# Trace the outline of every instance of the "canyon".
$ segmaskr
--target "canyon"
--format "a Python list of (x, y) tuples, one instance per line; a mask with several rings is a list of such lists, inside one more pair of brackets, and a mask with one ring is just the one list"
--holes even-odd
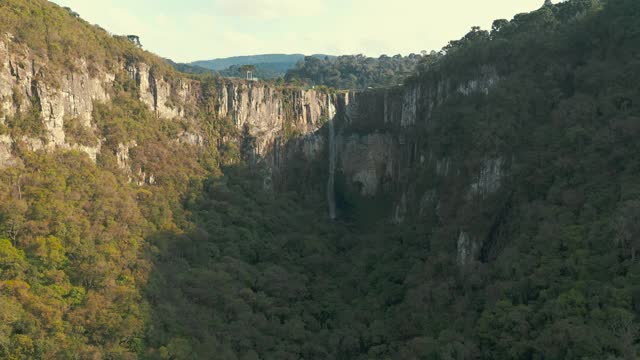
[[(637, 359), (639, 353), (638, 322), (640, 315), (640, 228), (639, 161), (640, 67), (638, 61), (640, 3), (633, 0), (570, 0), (494, 22), (490, 31), (476, 27), (438, 52), (413, 56), (411, 71), (386, 57), (373, 62), (361, 56), (311, 61), (299, 67), (298, 78), (254, 81), (183, 72), (136, 44), (85, 21), (74, 11), (44, 0), (0, 0), (0, 359), (240, 360), (325, 359), (477, 360), (482, 359)], [(329, 84), (351, 84), (340, 90)]]
[[(439, 209), (447, 199), (442, 196), (448, 183), (464, 184), (466, 201), (473, 202), (486, 198), (499, 190), (511, 161), (505, 154), (481, 155), (482, 161), (465, 167), (465, 160), (436, 155), (420, 134), (433, 125), (432, 113), (450, 97), (486, 96), (500, 79), (494, 67), (482, 65), (466, 79), (454, 81), (445, 75), (436, 82), (415, 81), (395, 88), (352, 92), (335, 92), (293, 88), (229, 79), (217, 79), (212, 101), (215, 105), (213, 116), (205, 121), (231, 120), (240, 133), (245, 131), (241, 138), (227, 140), (242, 143), (250, 139), (249, 155), (256, 164), (265, 167), (264, 180), (267, 187), (285, 189), (301, 182), (327, 194), (328, 215), (334, 219), (345, 209), (336, 208), (336, 197), (356, 196), (364, 199), (385, 198), (383, 216), (389, 223), (401, 223), (408, 217), (415, 219), (426, 213)], [(13, 36), (5, 34), (0, 42), (0, 106), (5, 118), (34, 106), (41, 113), (45, 133), (39, 138), (29, 137), (13, 138), (5, 134), (0, 137), (0, 167), (13, 166), (20, 160), (11, 154), (15, 143), (24, 143), (30, 151), (79, 150), (94, 160), (103, 149), (101, 140), (92, 147), (67, 141), (65, 122), (75, 118), (83, 127), (101, 137), (92, 116), (94, 103), (109, 103), (118, 71), (125, 74), (136, 83), (139, 100), (159, 118), (190, 123), (198, 122), (193, 117), (203, 95), (200, 81), (178, 76), (170, 79), (157, 75), (149, 64), (142, 62), (121, 62), (115, 71), (89, 70), (86, 59), (77, 59), (77, 71), (65, 74), (48, 73), (46, 64), (33, 57), (27, 47), (14, 45), (15, 51), (9, 51)], [(138, 145), (134, 142), (118, 144), (116, 152), (119, 167), (131, 174), (131, 181), (143, 185), (158, 175), (131, 168), (128, 154)], [(206, 133), (184, 130), (168, 146), (201, 146), (208, 141)], [(463, 264), (481, 246), (468, 239), (482, 238), (467, 235), (462, 224), (460, 228), (459, 255)], [(316, 172), (290, 173), (291, 163), (303, 161), (302, 167)], [(430, 173), (432, 183), (442, 183), (431, 188), (420, 185), (423, 173)], [(336, 196), (336, 178), (343, 185)], [(324, 190), (318, 179), (328, 179)], [(454, 225), (456, 220), (446, 219)]]

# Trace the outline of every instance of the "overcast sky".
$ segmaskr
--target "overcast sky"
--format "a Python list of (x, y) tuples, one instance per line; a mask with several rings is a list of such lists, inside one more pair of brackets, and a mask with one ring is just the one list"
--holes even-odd
[(417, 53), (423, 50), (438, 50), (450, 40), (461, 38), (474, 24), (489, 30), (492, 20), (502, 18), (511, 19), (515, 14), (540, 8), (544, 0), (281, 0), (53, 0), (60, 5), (71, 7), (89, 22), (98, 24), (115, 34), (138, 34), (145, 48), (159, 55), (183, 62), (241, 55), (272, 53), (319, 53), (337, 55), (362, 53), (371, 56)]

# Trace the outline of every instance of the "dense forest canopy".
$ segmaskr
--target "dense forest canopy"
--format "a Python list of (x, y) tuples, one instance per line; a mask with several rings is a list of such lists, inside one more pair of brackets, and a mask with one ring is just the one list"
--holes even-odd
[[(241, 56), (200, 61), (196, 61), (188, 64), (176, 64), (179, 70), (186, 69), (189, 73), (193, 69), (206, 69), (212, 72), (219, 72), (221, 76), (232, 77), (245, 77), (246, 75), (239, 72), (240, 67), (248, 65), (255, 66), (254, 75), (261, 79), (280, 79), (284, 77), (287, 71), (293, 68), (297, 62), (305, 58), (303, 54), (266, 54), (262, 55)], [(324, 58), (334, 58), (334, 56), (317, 54), (311, 57)]]
[(291, 82), (300, 82), (312, 85), (322, 85), (338, 89), (365, 89), (369, 87), (386, 87), (401, 84), (404, 79), (414, 72), (416, 65), (423, 59), (422, 55), (411, 54), (405, 57), (398, 55), (391, 57), (384, 55), (378, 58), (373, 58), (362, 55), (348, 55), (331, 58), (306, 57), (301, 61), (297, 63), (295, 67), (287, 72), (285, 80)]
[[(327, 220), (323, 193), (266, 192), (257, 168), (241, 162), (238, 147), (221, 141), (192, 147), (167, 146), (183, 125), (161, 119), (138, 100), (134, 81), (119, 79), (110, 101), (95, 107), (93, 118), (104, 139), (105, 150), (95, 163), (77, 151), (32, 152), (17, 142), (20, 165), (0, 170), (0, 359), (223, 359), (227, 360), (336, 359), (637, 359), (640, 353), (640, 186), (640, 151), (637, 137), (640, 132), (640, 2), (636, 0), (572, 0), (494, 23), (490, 32), (475, 28), (462, 39), (451, 42), (441, 54), (400, 58), (341, 57), (335, 60), (307, 59), (287, 77), (346, 89), (395, 85), (408, 75), (407, 83), (435, 81), (443, 77), (466, 77), (469, 69), (491, 65), (502, 79), (489, 94), (452, 97), (441, 105), (428, 128), (416, 130), (439, 153), (474, 162), (474, 154), (491, 151), (512, 155), (517, 165), (509, 183), (482, 208), (461, 205), (461, 195), (452, 192), (442, 207), (398, 225), (367, 215), (357, 198), (342, 198), (347, 216), (336, 222)], [(58, 69), (73, 68), (72, 50), (102, 66), (112, 66), (112, 56), (152, 56), (95, 28), (43, 0), (5, 0), (0, 3), (0, 32), (10, 32)], [(469, 224), (497, 224), (481, 257), (461, 267), (456, 261), (455, 233), (443, 224), (441, 216), (457, 217)], [(133, 185), (112, 152), (120, 143), (134, 140), (139, 144), (131, 159), (159, 176), (155, 184)], [(215, 139), (236, 139), (238, 131), (228, 119), (214, 119), (203, 105), (201, 128)], [(23, 136), (22, 117), (1, 129)], [(417, 173), (427, 183), (431, 174)], [(167, 68), (159, 58), (156, 66)]]

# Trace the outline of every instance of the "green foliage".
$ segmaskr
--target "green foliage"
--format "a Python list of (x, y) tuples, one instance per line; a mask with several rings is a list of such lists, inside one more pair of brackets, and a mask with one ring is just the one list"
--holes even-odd
[(45, 134), (45, 129), (41, 109), (41, 105), (37, 95), (32, 97), (28, 109), (24, 110), (25, 100), (19, 89), (14, 88), (12, 95), (13, 104), (16, 106), (17, 111), (15, 115), (6, 117), (5, 126), (8, 133), (12, 134), (15, 138), (19, 138), (23, 136), (34, 138), (43, 138)]
[(20, 111), (13, 116), (8, 116), (6, 119), (6, 127), (9, 133), (18, 138), (25, 136), (32, 138), (44, 138), (46, 131), (40, 110), (32, 107), (24, 113)]
[[(148, 291), (162, 312), (154, 312), (152, 346), (167, 356), (174, 338), (191, 357), (202, 358), (212, 351), (229, 358), (388, 359), (593, 359), (638, 358), (638, 332), (640, 268), (637, 258), (637, 164), (637, 96), (633, 47), (619, 48), (636, 42), (638, 36), (605, 24), (632, 24), (626, 18), (640, 16), (636, 2), (610, 2), (604, 7), (595, 2), (571, 1), (495, 24), (492, 34), (476, 28), (459, 42), (452, 42), (444, 55), (430, 55), (415, 81), (429, 81), (451, 75), (451, 81), (465, 81), (483, 65), (495, 66), (501, 79), (488, 95), (452, 96), (433, 112), (430, 125), (420, 136), (436, 152), (471, 164), (480, 160), (475, 154), (510, 154), (517, 164), (509, 182), (497, 198), (470, 205), (459, 195), (461, 183), (443, 184), (437, 219), (414, 218), (397, 227), (374, 222), (385, 199), (361, 200), (345, 197), (341, 207), (354, 217), (349, 224), (325, 223), (326, 215), (311, 196), (308, 202), (281, 194), (273, 198), (259, 190), (261, 185), (247, 170), (227, 170), (225, 178), (209, 179), (190, 206), (197, 229), (185, 234), (167, 234), (154, 240), (154, 264), (172, 264), (152, 277)], [(482, 248), (480, 258), (462, 269), (456, 262), (455, 243), (460, 224), (477, 228)], [(615, 46), (608, 41), (610, 36), (619, 39)], [(203, 324), (195, 318), (211, 319)]]
[(94, 104), (93, 118), (98, 127), (105, 138), (108, 145), (113, 148), (117, 148), (118, 144), (124, 144), (132, 140), (141, 142), (158, 136), (157, 132), (152, 131), (157, 129), (156, 122), (157, 118), (151, 113), (143, 103), (128, 93), (119, 93), (117, 97), (110, 102), (105, 104), (99, 103)]
[(8, 239), (0, 239), (0, 277), (4, 279), (11, 279), (15, 278), (23, 271), (26, 266), (25, 256), (23, 252), (15, 248)]
[(265, 64), (249, 65), (233, 65), (226, 69), (220, 70), (218, 72), (221, 76), (228, 77), (246, 78), (247, 71), (251, 71), (254, 77), (262, 80), (277, 79), (282, 79), (287, 70), (294, 65), (273, 63), (274, 64), (264, 63)]
[(99, 140), (92, 129), (88, 127), (81, 123), (80, 119), (76, 118), (66, 118), (64, 121), (64, 130), (66, 137), (66, 141), (71, 144), (76, 144), (85, 146), (94, 147), (98, 145)]
[(43, 80), (48, 81), (55, 81), (55, 72), (76, 71), (81, 65), (79, 59), (86, 60), (90, 71), (96, 72), (100, 67), (118, 71), (118, 65), (121, 60), (143, 60), (147, 64), (155, 66), (162, 75), (170, 75), (174, 72), (170, 65), (159, 58), (138, 48), (134, 44), (123, 38), (113, 37), (100, 27), (92, 25), (74, 15), (68, 10), (45, 0), (5, 0), (0, 3), (0, 16), (3, 20), (0, 24), (0, 34), (11, 34), (15, 39), (10, 43), (12, 50), (20, 53), (26, 50), (23, 45), (27, 45), (30, 52), (47, 63), (47, 71), (49, 75)]
[(295, 68), (288, 71), (284, 79), (290, 82), (304, 82), (314, 85), (323, 85), (339, 89), (365, 89), (369, 87), (383, 87), (394, 86), (403, 82), (404, 78), (410, 75), (423, 57), (420, 55), (412, 54), (406, 57), (398, 55), (391, 57), (384, 55), (377, 59), (366, 57), (362, 55), (352, 56), (340, 56), (336, 58), (320, 58), (313, 56), (309, 56), (297, 64)]
[[(4, 227), (4, 235), (15, 240), (0, 240), (0, 301), (7, 305), (0, 311), (11, 311), (12, 317), (4, 321), (0, 333), (0, 358), (69, 358), (70, 354), (85, 357), (129, 352), (123, 339), (142, 334), (142, 314), (139, 303), (140, 295), (132, 284), (144, 280), (143, 264), (138, 256), (135, 244), (140, 242), (147, 225), (136, 202), (135, 191), (116, 179), (111, 172), (99, 169), (84, 157), (73, 153), (49, 155), (30, 155), (24, 158), (25, 165), (17, 178), (10, 169), (1, 172), (0, 198), (2, 203), (0, 214)], [(128, 286), (117, 285), (115, 280), (123, 276), (131, 276), (135, 281)]]
[[(200, 73), (203, 68), (213, 72), (218, 71), (222, 76), (239, 77), (245, 77), (246, 74), (239, 72), (239, 67), (246, 64), (255, 66), (254, 75), (261, 79), (282, 79), (287, 71), (294, 67), (298, 61), (304, 58), (304, 55), (298, 54), (287, 55), (283, 54), (268, 54), (264, 55), (243, 56), (202, 61), (198, 61), (190, 64), (176, 64), (178, 69), (184, 68), (189, 72)], [(325, 58), (327, 55), (318, 54), (313, 57)], [(332, 55), (327, 57), (333, 58)]]

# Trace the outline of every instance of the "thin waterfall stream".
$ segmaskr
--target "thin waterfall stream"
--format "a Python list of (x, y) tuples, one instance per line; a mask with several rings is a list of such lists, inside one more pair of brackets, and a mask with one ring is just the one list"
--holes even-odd
[[(328, 127), (329, 133), (328, 138), (329, 160), (329, 173), (327, 189), (327, 198), (329, 210), (329, 216), (332, 220), (336, 219), (335, 189), (335, 178), (336, 156), (335, 130), (335, 126), (334, 122), (335, 120), (334, 116), (331, 116), (328, 122)], [(332, 109), (331, 99), (330, 101), (329, 108)]]

